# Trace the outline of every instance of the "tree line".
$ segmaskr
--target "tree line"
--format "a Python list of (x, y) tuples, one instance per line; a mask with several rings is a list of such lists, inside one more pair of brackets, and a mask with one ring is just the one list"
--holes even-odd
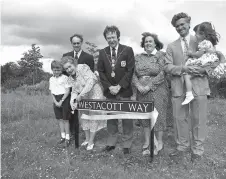
[(13, 62), (9, 62), (3, 65), (1, 65), (1, 86), (7, 89), (14, 89), (20, 86), (25, 85), (34, 85), (44, 80), (48, 80), (50, 78), (51, 74), (46, 72), (44, 72), (42, 68), (43, 64), (40, 60), (43, 57), (40, 50), (40, 47), (35, 44), (32, 44), (30, 49), (26, 52), (23, 53), (23, 56), (17, 63)]

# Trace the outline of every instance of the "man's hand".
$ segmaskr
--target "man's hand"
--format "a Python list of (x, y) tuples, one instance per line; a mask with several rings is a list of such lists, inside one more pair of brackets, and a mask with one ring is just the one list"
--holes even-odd
[(189, 73), (193, 75), (204, 75), (206, 72), (207, 71), (203, 68), (198, 66), (190, 66), (189, 69)]
[(187, 54), (190, 58), (191, 57), (193, 56), (193, 52), (190, 50), (188, 50)]
[(110, 86), (109, 88), (110, 92), (112, 95), (116, 95), (118, 92), (117, 86)]

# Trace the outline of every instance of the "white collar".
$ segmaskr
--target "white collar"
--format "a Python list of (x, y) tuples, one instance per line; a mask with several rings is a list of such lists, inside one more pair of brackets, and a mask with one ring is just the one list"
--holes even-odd
[[(188, 33), (188, 34), (185, 38), (189, 44), (190, 40), (190, 33)], [(180, 35), (180, 39), (182, 42), (184, 37), (181, 37)]]
[[(156, 48), (150, 53), (153, 55), (155, 55), (157, 52)], [(145, 51), (144, 50), (143, 54), (147, 54), (147, 55), (149, 54)]]
[[(116, 53), (118, 50), (119, 44), (118, 43), (116, 47), (115, 48)], [(112, 52), (112, 47), (110, 47), (110, 48)]]
[(74, 58), (76, 54), (77, 53), (78, 59), (80, 57), (82, 50), (82, 49), (78, 52), (75, 52), (74, 50)]

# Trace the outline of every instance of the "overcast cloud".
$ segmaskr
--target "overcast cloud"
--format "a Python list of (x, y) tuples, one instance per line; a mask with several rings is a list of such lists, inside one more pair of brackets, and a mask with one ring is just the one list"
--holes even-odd
[[(216, 29), (221, 35), (220, 42), (218, 48), (226, 53), (226, 26), (225, 22), (226, 12), (226, 1), (214, 2), (216, 1), (183, 2), (159, 0), (154, 3), (149, 0), (78, 0), (54, 0), (2, 0), (2, 26), (1, 30), (2, 40), (2, 44), (1, 49), (2, 53), (1, 64), (11, 61), (16, 61), (20, 59), (23, 52), (30, 48), (31, 43), (35, 43), (40, 46), (41, 52), (44, 56), (43, 61), (49, 64), (50, 59), (59, 59), (62, 54), (71, 50), (71, 46), (68, 38), (75, 33), (80, 33), (84, 36), (84, 40), (95, 43), (100, 49), (107, 45), (103, 35), (103, 31), (106, 25), (114, 25), (118, 26), (121, 32), (121, 43), (131, 46), (137, 54), (142, 51), (140, 46), (141, 33), (145, 31), (153, 32), (158, 34), (160, 39), (164, 44), (165, 49), (168, 43), (176, 39), (178, 36), (175, 30), (170, 24), (172, 16), (177, 13), (182, 11), (188, 13), (192, 18), (192, 28), (197, 24), (203, 21), (212, 21)], [(49, 66), (45, 63), (45, 69)]]

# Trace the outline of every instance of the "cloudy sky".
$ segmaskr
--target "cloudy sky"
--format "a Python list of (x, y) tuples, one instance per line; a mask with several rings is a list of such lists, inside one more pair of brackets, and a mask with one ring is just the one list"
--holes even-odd
[(6, 62), (19, 60), (22, 56), (23, 52), (27, 51), (33, 42), (41, 47), (41, 52), (44, 57), (42, 60), (44, 64), (44, 70), (49, 71), (51, 59), (60, 59), (63, 53), (67, 52), (72, 50), (69, 39), (69, 37), (75, 33), (79, 33), (84, 36), (84, 40), (95, 43), (100, 49), (107, 45), (103, 35), (103, 31), (106, 25), (114, 25), (118, 26), (121, 32), (121, 43), (131, 46), (137, 54), (143, 50), (140, 47), (141, 33), (147, 31), (157, 33), (160, 39), (164, 44), (165, 49), (168, 43), (179, 37), (175, 30), (171, 25), (171, 20), (174, 14), (181, 12), (186, 12), (192, 17), (191, 28), (204, 21), (211, 21), (214, 25), (216, 30), (221, 36), (220, 42), (217, 48), (226, 54), (226, 25), (225, 21), (226, 13), (226, 1), (173, 1), (159, 0), (155, 1), (147, 0), (1, 0), (1, 20), (2, 24), (1, 29), (1, 59), (0, 64), (5, 64)]

